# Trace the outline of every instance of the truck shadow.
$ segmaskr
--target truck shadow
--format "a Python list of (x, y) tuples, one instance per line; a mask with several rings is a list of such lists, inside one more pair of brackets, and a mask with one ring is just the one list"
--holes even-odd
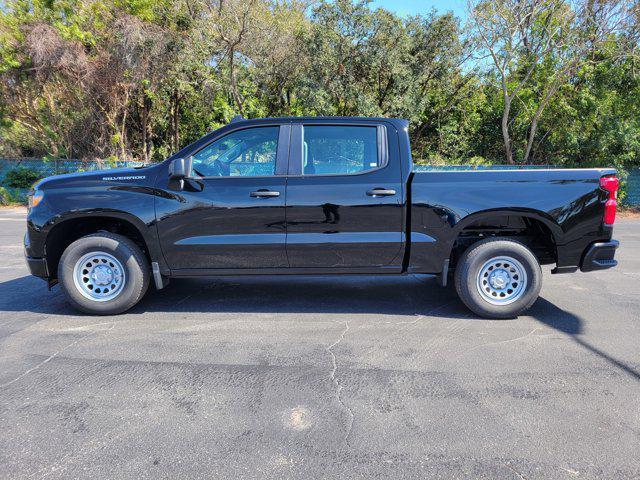
[(61, 292), (57, 289), (51, 292), (47, 291), (46, 283), (42, 280), (32, 276), (26, 276), (0, 282), (0, 313), (3, 319), (6, 312), (24, 312), (55, 314), (59, 313), (73, 315), (78, 313), (73, 311), (71, 307), (67, 305)]
[[(453, 288), (441, 288), (434, 277), (383, 277), (355, 276), (333, 277), (306, 277), (273, 276), (269, 277), (226, 277), (218, 279), (176, 279), (165, 289), (157, 292), (152, 286), (144, 299), (126, 315), (141, 315), (151, 313), (258, 313), (365, 314), (423, 316), (465, 319), (471, 321), (485, 321), (470, 313), (459, 300)], [(0, 283), (0, 318), (12, 319), (6, 312), (28, 312), (51, 315), (82, 316), (67, 304), (58, 286), (48, 293), (43, 282), (31, 276), (26, 276)], [(541, 297), (527, 313), (540, 323), (566, 335), (575, 343), (635, 379), (640, 381), (640, 371), (614, 357), (583, 339), (584, 321), (578, 316), (561, 308)], [(42, 319), (41, 315), (20, 320), (23, 328)]]
[(575, 314), (562, 309), (545, 299), (540, 297), (528, 313), (539, 322), (563, 333), (570, 337), (572, 341), (581, 347), (604, 360), (610, 364), (636, 380), (640, 381), (640, 372), (628, 364), (613, 357), (585, 340), (581, 334), (583, 333), (583, 320)]
[(355, 276), (332, 277), (328, 276), (255, 276), (251, 277), (227, 277), (215, 279), (176, 279), (166, 288), (160, 291), (153, 289), (133, 312), (166, 312), (239, 313), (301, 313), (405, 315), (409, 316), (424, 315), (452, 318), (468, 318), (468, 311), (459, 301), (454, 290), (450, 288), (442, 289), (432, 277)]
[[(353, 314), (428, 315), (451, 318), (469, 318), (469, 313), (459, 301), (453, 288), (440, 288), (435, 279), (425, 276), (418, 277), (366, 276), (321, 277), (289, 276), (222, 277), (217, 279), (174, 279), (169, 286), (159, 292), (151, 285), (143, 301), (124, 315), (141, 315), (149, 313), (178, 313), (182, 312), (215, 313), (318, 313)], [(48, 292), (44, 281), (31, 276), (25, 276), (0, 283), (0, 314), (8, 312), (26, 312), (77, 317), (85, 316), (68, 305), (58, 285)]]

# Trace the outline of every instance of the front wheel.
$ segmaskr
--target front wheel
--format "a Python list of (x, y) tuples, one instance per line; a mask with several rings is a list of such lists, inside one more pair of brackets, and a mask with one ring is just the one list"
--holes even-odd
[(75, 308), (90, 314), (107, 315), (119, 314), (133, 307), (143, 296), (148, 288), (150, 276), (148, 262), (139, 247), (128, 238), (107, 232), (101, 232), (80, 238), (68, 246), (61, 257), (58, 269), (58, 278), (62, 289), (68, 300)]
[(517, 241), (506, 238), (491, 238), (472, 245), (461, 258), (455, 273), (455, 285), (460, 298), (470, 310), (483, 317), (502, 319), (516, 317), (530, 307), (537, 300), (542, 284), (542, 274), (539, 262), (529, 248)]

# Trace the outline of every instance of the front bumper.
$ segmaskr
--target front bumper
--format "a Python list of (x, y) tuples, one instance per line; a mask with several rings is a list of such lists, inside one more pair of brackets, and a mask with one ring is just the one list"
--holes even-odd
[(24, 236), (24, 257), (30, 272), (33, 275), (48, 280), (49, 278), (48, 266), (46, 258), (40, 257), (38, 255), (32, 256), (34, 252), (32, 251), (30, 237), (28, 229)]
[(587, 272), (615, 267), (618, 263), (614, 258), (616, 250), (619, 246), (619, 242), (615, 240), (613, 240), (606, 242), (597, 242), (590, 245), (583, 256), (580, 268), (582, 272)]

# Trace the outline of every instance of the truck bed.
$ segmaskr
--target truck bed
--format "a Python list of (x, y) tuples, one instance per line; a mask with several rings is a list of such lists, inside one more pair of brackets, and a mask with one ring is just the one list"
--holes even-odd
[(541, 223), (547, 227), (555, 240), (557, 247), (558, 268), (576, 268), (586, 247), (592, 242), (611, 240), (612, 230), (603, 225), (602, 218), (607, 195), (599, 186), (601, 176), (616, 174), (614, 169), (538, 169), (514, 170), (436, 171), (413, 170), (409, 184), (411, 248), (411, 259), (409, 270), (438, 272), (442, 270), (441, 260), (447, 251), (451, 251), (454, 242), (461, 231), (489, 216), (495, 218), (502, 213), (506, 221), (515, 213)]

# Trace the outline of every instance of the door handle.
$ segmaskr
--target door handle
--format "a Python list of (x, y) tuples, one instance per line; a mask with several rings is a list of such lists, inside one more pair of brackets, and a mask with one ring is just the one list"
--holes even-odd
[(369, 190), (365, 193), (369, 196), (375, 197), (390, 196), (396, 195), (396, 191), (392, 189), (377, 188), (373, 188), (375, 189)]
[(276, 191), (264, 190), (257, 190), (259, 191), (254, 191), (250, 193), (250, 196), (254, 198), (265, 198), (278, 197), (280, 196), (280, 192)]

